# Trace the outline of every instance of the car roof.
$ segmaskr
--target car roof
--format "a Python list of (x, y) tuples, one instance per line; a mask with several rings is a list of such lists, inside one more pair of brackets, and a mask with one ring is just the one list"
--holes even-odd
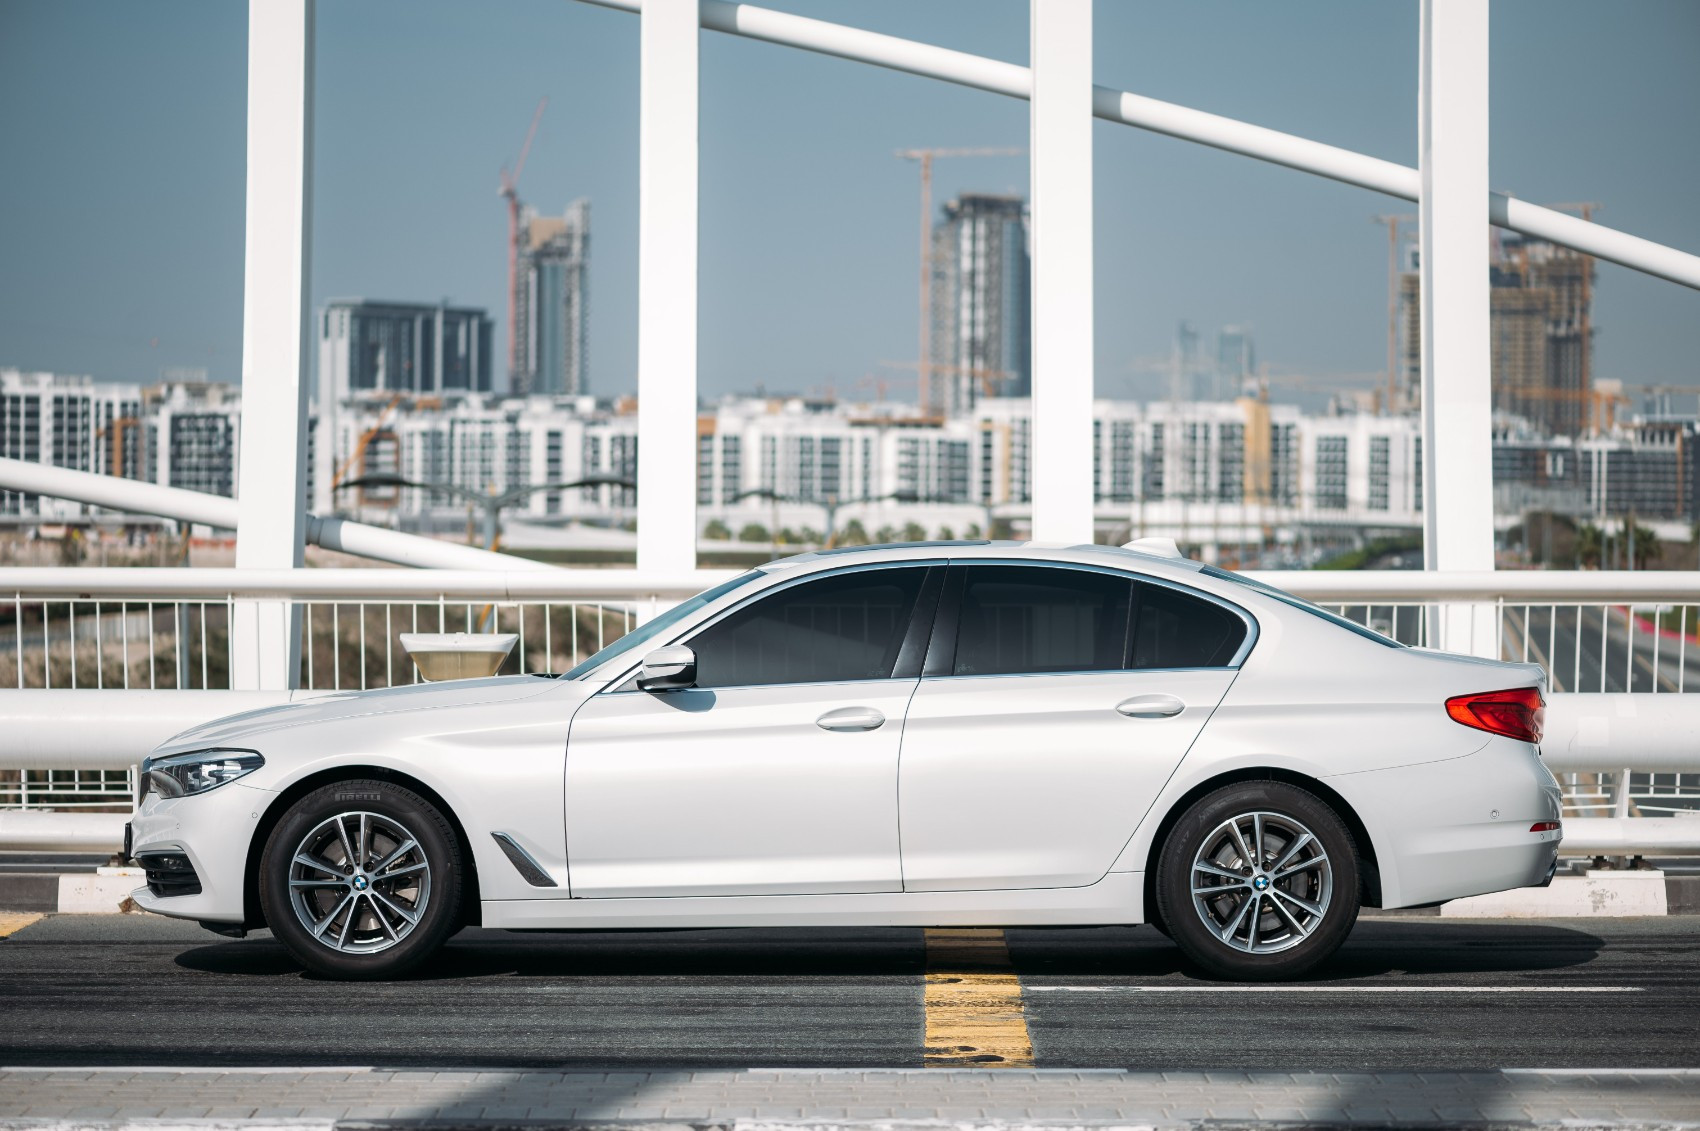
[(957, 561), (974, 559), (1023, 560), (1097, 565), (1196, 583), (1204, 564), (1193, 560), (1116, 546), (1051, 542), (988, 540), (951, 540), (943, 541), (896, 543), (812, 551), (771, 561), (757, 568), (769, 573), (803, 572), (860, 565), (946, 558)]

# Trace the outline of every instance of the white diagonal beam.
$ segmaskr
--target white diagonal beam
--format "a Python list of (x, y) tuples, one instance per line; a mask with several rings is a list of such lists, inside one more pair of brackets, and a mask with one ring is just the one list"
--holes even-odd
[[(701, 0), (700, 19), (704, 28), (829, 55), (1018, 98), (1031, 97), (1031, 74), (1027, 67), (941, 47), (726, 0)], [(1412, 201), (1419, 199), (1421, 179), (1417, 169), (1245, 122), (1098, 85), (1092, 94), (1096, 117), (1214, 147)], [(1498, 193), (1491, 193), (1488, 208), (1495, 224), (1700, 290), (1700, 256)], [(630, 12), (641, 12), (642, 0), (580, 0), (585, 3)]]

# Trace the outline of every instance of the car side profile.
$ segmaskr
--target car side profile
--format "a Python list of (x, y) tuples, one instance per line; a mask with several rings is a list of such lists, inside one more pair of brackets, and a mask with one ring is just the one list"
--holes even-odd
[(824, 551), (773, 561), (682, 602), (561, 675), (465, 680), (325, 696), (215, 721), (172, 738), (149, 757), (127, 851), (147, 870), (138, 905), (231, 934), (266, 925), (307, 969), (339, 979), (394, 977), (424, 960), (467, 923), (514, 930), (831, 925), (962, 926), (1153, 924), (1210, 975), (1241, 979), (1294, 978), (1327, 959), (1349, 935), (1361, 907), (1408, 907), (1551, 881), (1561, 836), (1559, 787), (1539, 758), (1544, 676), (1539, 668), (1406, 647), (1282, 591), (1159, 549), (955, 541)]

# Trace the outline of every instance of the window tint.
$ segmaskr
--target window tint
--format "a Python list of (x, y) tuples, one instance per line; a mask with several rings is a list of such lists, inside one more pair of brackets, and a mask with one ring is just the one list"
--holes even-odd
[(697, 654), (697, 686), (707, 688), (888, 678), (892, 674), (926, 570), (924, 566), (852, 572), (792, 586), (730, 615), (687, 641)]
[(965, 569), (953, 674), (960, 675), (1116, 670), (1123, 667), (1132, 581), (1107, 574), (1049, 567), (970, 566)]
[(1222, 606), (1159, 585), (1140, 585), (1140, 600), (1136, 612), (1131, 667), (1137, 669), (1220, 667), (1229, 664), (1246, 636), (1246, 625), (1241, 618)]

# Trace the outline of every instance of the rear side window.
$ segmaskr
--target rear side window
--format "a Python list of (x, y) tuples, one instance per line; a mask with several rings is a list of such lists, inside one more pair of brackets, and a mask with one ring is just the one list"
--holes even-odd
[(1228, 666), (1243, 643), (1247, 630), (1244, 620), (1223, 606), (1163, 586), (1142, 583), (1135, 615), (1130, 667), (1136, 669), (1201, 668)]
[(1132, 582), (1127, 578), (1106, 574), (1048, 567), (968, 566), (964, 572), (953, 675), (974, 675), (1116, 670), (1123, 667)]
[(925, 566), (856, 571), (791, 586), (732, 613), (687, 641), (697, 656), (697, 688), (827, 682), (890, 678), (926, 572)]

